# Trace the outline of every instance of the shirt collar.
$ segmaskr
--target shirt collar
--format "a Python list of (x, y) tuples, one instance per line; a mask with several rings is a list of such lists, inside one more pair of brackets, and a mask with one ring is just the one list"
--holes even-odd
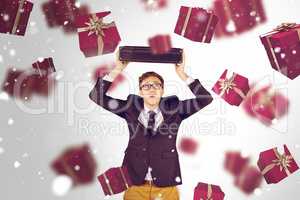
[[(146, 106), (144, 103), (144, 112), (147, 113), (151, 110), (147, 107)], [(156, 114), (160, 111), (159, 106), (158, 106), (153, 110)]]

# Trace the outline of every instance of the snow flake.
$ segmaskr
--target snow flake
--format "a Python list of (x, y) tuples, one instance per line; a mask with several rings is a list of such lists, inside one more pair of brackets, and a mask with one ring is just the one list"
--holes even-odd
[(14, 124), (14, 120), (11, 118), (9, 118), (8, 121), (8, 125), (13, 125)]
[(0, 63), (4, 62), (3, 61), (3, 57), (4, 56), (0, 55)]
[(249, 13), (251, 14), (249, 15), (253, 17), (256, 16), (256, 11), (252, 11)]
[(80, 166), (78, 165), (77, 165), (73, 168), (77, 171), (81, 170), (80, 169)]
[(65, 175), (61, 175), (54, 179), (53, 183), (52, 184), (52, 190), (54, 194), (54, 195), (59, 196), (63, 196), (67, 194), (67, 193), (70, 189), (72, 185), (72, 181), (70, 177)]
[(281, 53), (280, 55), (283, 60), (286, 56), (285, 53)]
[(280, 47), (275, 47), (277, 48), (274, 48), (275, 53), (280, 53), (281, 49)]
[(21, 165), (22, 164), (18, 161), (16, 161), (15, 160), (14, 165), (15, 168), (19, 168)]
[(231, 20), (230, 20), (227, 25), (226, 28), (227, 31), (230, 32), (235, 32), (236, 30), (236, 28), (234, 22)]
[(9, 100), (9, 95), (5, 92), (1, 92), (0, 95), (0, 100), (7, 101)]
[(4, 153), (4, 150), (1, 146), (0, 149), (0, 155)]
[(6, 21), (8, 21), (10, 17), (8, 14), (4, 14), (3, 16), (3, 20)]
[(293, 50), (292, 53), (293, 54), (295, 55), (297, 52), (296, 50)]
[(45, 61), (44, 60), (44, 58), (42, 57), (38, 57), (38, 61), (41, 62)]
[(13, 56), (12, 57), (16, 55), (16, 53), (15, 49), (10, 49), (9, 54), (11, 55), (9, 56)]
[(260, 188), (256, 188), (254, 191), (254, 193), (256, 196), (260, 196), (262, 194), (262, 190)]
[(175, 179), (175, 181), (179, 183), (180, 181), (181, 183), (181, 179), (178, 175)]
[(113, 99), (109, 101), (108, 104), (109, 108), (111, 109), (115, 109), (119, 106), (117, 101)]
[(0, 142), (4, 141), (2, 140), (4, 139), (0, 137)]
[(80, 8), (81, 4), (79, 1), (76, 1), (75, 3), (75, 7)]

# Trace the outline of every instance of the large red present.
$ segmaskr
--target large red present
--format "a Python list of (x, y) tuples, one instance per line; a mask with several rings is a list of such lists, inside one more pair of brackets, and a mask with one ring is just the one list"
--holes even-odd
[(233, 175), (236, 176), (238, 176), (248, 164), (249, 162), (249, 157), (243, 157), (240, 152), (230, 151), (231, 152), (226, 152), (225, 156), (225, 160), (224, 165), (225, 169)]
[(53, 63), (53, 59), (50, 57), (48, 58), (43, 58), (42, 60), (38, 60), (38, 61), (32, 64), (33, 69), (35, 69), (36, 73), (40, 75), (41, 77), (45, 76), (49, 76), (48, 75), (55, 72), (55, 67)]
[(15, 0), (5, 1), (1, 0), (3, 5), (2, 6), (0, 20), (0, 32), (3, 33), (7, 33), (16, 35), (20, 35), (24, 36), (25, 34), (30, 15), (31, 12), (33, 7), (33, 3), (30, 2), (25, 0)]
[(273, 183), (277, 183), (289, 176), (300, 168), (298, 166), (297, 164), (286, 145), (284, 145), (284, 153), (281, 154), (278, 150), (277, 147), (274, 148), (260, 153), (258, 162), (257, 163), (258, 166), (267, 183), (269, 184)]
[(246, 97), (247, 94), (250, 88), (249, 87), (248, 79), (236, 73), (233, 73), (231, 77), (227, 79), (227, 70), (228, 72), (227, 68), (223, 73), (220, 78), (217, 82), (212, 89), (215, 93), (220, 95), (223, 99), (231, 105), (239, 106)]
[(84, 184), (92, 182), (95, 176), (96, 167), (96, 163), (92, 155), (92, 153), (90, 149), (88, 144), (83, 144), (83, 145), (71, 147), (66, 150), (53, 162), (51, 166), (55, 172), (59, 174), (63, 174), (68, 176), (72, 179), (74, 187), (75, 186), (80, 184)]
[(183, 152), (189, 154), (195, 154), (198, 148), (198, 144), (194, 139), (190, 138), (183, 138), (180, 140), (179, 149)]
[(112, 12), (101, 12), (97, 13), (88, 15), (82, 15), (76, 18), (76, 25), (78, 29), (79, 41), (80, 48), (83, 53), (87, 57), (95, 56), (114, 52), (116, 48), (121, 40), (118, 30), (114, 22), (106, 23), (103, 21), (105, 17), (109, 15)]
[(223, 200), (225, 196), (224, 192), (221, 190), (220, 186), (203, 183), (199, 182), (197, 186), (195, 187), (194, 191), (194, 195), (193, 200)]
[(296, 77), (300, 75), (300, 58), (299, 54), (300, 50), (300, 25), (293, 23), (283, 23), (283, 24), (274, 29), (274, 31), (268, 33), (260, 36), (262, 42), (266, 50), (271, 64), (273, 68), (286, 76), (291, 79), (295, 79)]
[(250, 194), (254, 192), (254, 190), (260, 186), (262, 181), (262, 176), (261, 172), (255, 167), (249, 166), (245, 168), (244, 169), (240, 175), (235, 178), (235, 185), (245, 193), (248, 194)]
[(215, 0), (213, 5), (213, 9), (215, 13), (219, 18), (219, 22), (217, 26), (216, 34), (217, 38), (224, 35), (227, 36), (231, 35), (235, 33), (241, 33), (251, 29), (257, 25), (266, 21), (266, 17), (262, 2), (262, 0)]
[(172, 47), (171, 40), (170, 36), (168, 35), (156, 35), (148, 40), (148, 42), (153, 54), (163, 54), (169, 52)]
[(130, 177), (126, 166), (122, 166), (122, 167), (111, 168), (99, 176), (98, 175), (98, 179), (100, 183), (102, 188), (105, 195), (111, 195), (120, 193), (128, 189), (128, 188), (132, 186), (132, 182)]
[(178, 19), (177, 22), (174, 32), (179, 35), (181, 35), (186, 38), (196, 42), (209, 43), (210, 43), (214, 33), (214, 31), (218, 22), (218, 17), (211, 12), (204, 9), (200, 8), (181, 6)]
[[(108, 65), (102, 65), (99, 67), (95, 69), (93, 78), (95, 81), (99, 78), (101, 77), (102, 78), (110, 72), (115, 66), (115, 64), (112, 64)], [(115, 77), (115, 78), (110, 86), (108, 91), (112, 91), (120, 84), (125, 81), (125, 78), (123, 74), (122, 73)]]
[(245, 111), (251, 116), (252, 116), (258, 119), (266, 125), (270, 125), (275, 121), (273, 120), (277, 120), (285, 115), (288, 111), (289, 106), (289, 102), (287, 98), (278, 92), (273, 88), (270, 85), (263, 87), (256, 90), (254, 86), (250, 91), (248, 96), (247, 97), (243, 106)]
[(34, 92), (35, 83), (35, 79), (32, 77), (30, 72), (28, 71), (21, 70), (17, 70), (14, 68), (9, 68), (7, 72), (6, 79), (3, 84), (2, 86), (2, 90), (12, 97), (20, 98), (24, 100), (29, 100), (32, 96)]

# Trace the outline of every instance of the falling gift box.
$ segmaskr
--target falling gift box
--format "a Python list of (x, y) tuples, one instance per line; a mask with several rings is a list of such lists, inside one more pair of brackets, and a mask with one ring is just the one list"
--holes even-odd
[[(108, 74), (115, 66), (115, 64), (110, 64), (112, 65), (103, 65), (95, 69), (93, 78), (96, 82), (97, 80), (97, 79), (101, 77), (101, 78)], [(112, 91), (120, 84), (125, 81), (125, 78), (123, 74), (122, 73), (115, 77), (115, 78), (112, 83), (108, 91)]]
[(114, 52), (119, 43), (121, 39), (116, 26), (114, 22), (106, 23), (104, 22), (104, 18), (112, 12), (101, 12), (97, 13), (88, 15), (82, 15), (76, 18), (76, 25), (78, 29), (79, 42), (80, 50), (84, 53), (85, 57), (90, 57)]
[(141, 2), (145, 5), (145, 9), (148, 11), (150, 11), (162, 9), (167, 7), (168, 5), (168, 0), (141, 0)]
[(238, 176), (248, 164), (249, 162), (249, 157), (243, 157), (240, 152), (230, 151), (231, 152), (226, 152), (225, 156), (225, 160), (224, 165), (225, 169), (233, 175), (236, 176)]
[(211, 12), (201, 8), (197, 8), (189, 7), (182, 6), (180, 9), (179, 15), (176, 26), (174, 32), (179, 35), (181, 35), (186, 38), (196, 42), (209, 43), (210, 43), (214, 33), (216, 26), (218, 22), (218, 17)]
[(236, 176), (235, 181), (235, 185), (246, 194), (250, 194), (254, 192), (254, 190), (260, 186), (262, 181), (262, 176), (261, 172), (255, 167), (249, 166), (245, 168), (244, 168), (242, 172), (238, 175), (240, 176)]
[(126, 190), (130, 187), (132, 186), (132, 182), (128, 173), (127, 167), (126, 166), (122, 166), (122, 167), (111, 168), (99, 176), (98, 175), (98, 179), (100, 183), (102, 188), (105, 195), (111, 195), (120, 193)]
[(3, 84), (2, 86), (2, 90), (12, 97), (20, 98), (24, 100), (29, 100), (32, 96), (34, 92), (35, 84), (36, 83), (34, 78), (32, 77), (30, 72), (21, 70), (17, 70), (14, 68), (9, 68), (7, 72), (6, 79)]
[(275, 120), (277, 120), (287, 114), (289, 107), (289, 100), (284, 96), (269, 85), (263, 87), (256, 90), (254, 86), (249, 93), (244, 103), (243, 107), (244, 109), (249, 115), (258, 119), (267, 126), (272, 125)]
[(221, 190), (220, 186), (203, 183), (199, 182), (197, 186), (195, 187), (194, 191), (194, 195), (193, 200), (223, 200), (225, 196), (224, 192)]
[(195, 154), (198, 148), (198, 144), (194, 139), (190, 138), (183, 138), (180, 140), (179, 149), (183, 152), (189, 154)]
[(55, 6), (53, 2), (51, 1), (49, 2), (47, 2), (43, 3), (41, 7), (46, 19), (48, 27), (55, 27), (61, 25), (60, 23), (59, 25), (58, 18), (58, 11), (55, 10)]
[(23, 36), (25, 35), (26, 30), (30, 15), (31, 12), (33, 7), (33, 3), (30, 2), (25, 0), (15, 0), (5, 1), (1, 0), (3, 5), (0, 6), (4, 6), (1, 8), (0, 25), (0, 33), (6, 33)]
[(46, 76), (47, 76), (52, 73), (56, 72), (55, 66), (54, 65), (53, 60), (50, 56), (49, 58), (44, 58), (32, 64), (33, 69), (35, 69), (36, 73), (40, 75), (41, 77)]
[(219, 20), (216, 30), (216, 37), (224, 36), (228, 36), (232, 35), (236, 33), (241, 33), (252, 29), (258, 24), (266, 22), (266, 17), (262, 2), (262, 0), (215, 0), (213, 4), (213, 9), (214, 13), (218, 16)]
[(248, 93), (250, 88), (249, 87), (248, 79), (236, 73), (232, 73), (234, 74), (229, 78), (227, 78), (227, 74), (228, 70), (226, 69), (212, 89), (215, 93), (220, 95), (223, 99), (231, 105), (239, 106), (246, 97), (247, 93)]
[(169, 35), (156, 35), (148, 40), (148, 42), (153, 54), (163, 54), (168, 53), (171, 49), (172, 48), (171, 39)]
[(289, 78), (293, 80), (300, 75), (300, 55), (299, 57), (300, 49), (300, 25), (293, 23), (283, 23), (283, 24), (274, 29), (274, 31), (265, 34), (260, 36), (261, 41), (263, 44), (268, 56), (270, 62), (273, 68)]
[(258, 162), (257, 163), (258, 166), (267, 183), (269, 184), (274, 183), (274, 184), (279, 182), (289, 176), (293, 173), (299, 169), (299, 168), (296, 162), (292, 156), (287, 146), (285, 144), (284, 147), (284, 153), (282, 154), (278, 151), (277, 147), (274, 148), (260, 153)]
[(96, 165), (96, 163), (93, 157), (90, 149), (88, 144), (83, 144), (83, 145), (71, 147), (66, 150), (56, 159), (55, 159), (51, 165), (52, 169), (58, 174), (61, 174), (69, 176), (72, 180), (73, 181), (73, 185), (76, 186), (82, 184), (86, 184), (92, 182), (95, 177)]

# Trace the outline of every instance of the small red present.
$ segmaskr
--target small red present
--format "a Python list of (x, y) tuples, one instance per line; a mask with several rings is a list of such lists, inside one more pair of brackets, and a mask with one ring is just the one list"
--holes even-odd
[(42, 4), (42, 10), (45, 16), (47, 23), (47, 25), (50, 27), (54, 27), (62, 25), (60, 23), (59, 25), (58, 18), (58, 13), (55, 9), (54, 3), (51, 0), (50, 2), (46, 2)]
[(203, 183), (199, 182), (197, 186), (195, 187), (194, 191), (194, 195), (193, 200), (223, 200), (225, 196), (224, 192), (221, 190), (220, 186)]
[(269, 184), (273, 183), (277, 183), (289, 176), (293, 173), (299, 169), (299, 168), (296, 162), (292, 156), (287, 146), (285, 144), (284, 146), (284, 152), (283, 154), (279, 153), (277, 147), (274, 148), (260, 153), (258, 162), (257, 163), (258, 166), (267, 183)]
[(96, 163), (93, 157), (90, 149), (88, 144), (84, 144), (79, 146), (69, 148), (62, 153), (52, 164), (51, 166), (56, 173), (59, 174), (63, 174), (68, 176), (72, 179), (74, 186), (81, 184), (86, 184), (92, 182), (95, 176), (96, 167)]
[(232, 35), (236, 33), (241, 33), (252, 29), (258, 24), (262, 23), (266, 21), (266, 17), (262, 2), (262, 0), (215, 0), (213, 4), (213, 9), (215, 13), (219, 18), (219, 22), (217, 26), (216, 35), (217, 37), (224, 36), (228, 36)]
[(9, 1), (3, 1), (3, 6), (1, 11), (0, 22), (0, 32), (3, 33), (7, 33), (11, 34), (24, 36), (25, 34), (30, 15), (31, 12), (33, 7), (33, 3), (30, 2), (25, 0), (11, 0)]
[(35, 83), (35, 79), (32, 77), (30, 72), (28, 71), (21, 70), (17, 70), (14, 68), (10, 68), (12, 69), (8, 69), (7, 73), (6, 78), (2, 86), (2, 90), (12, 97), (20, 98), (25, 100), (29, 100), (32, 96), (34, 92)]
[(104, 18), (112, 12), (101, 12), (97, 13), (88, 15), (82, 15), (76, 18), (76, 25), (78, 29), (79, 41), (80, 48), (83, 53), (87, 57), (95, 56), (114, 52), (116, 48), (121, 40), (118, 30), (114, 22), (109, 23), (105, 23), (103, 18)]
[(44, 96), (49, 96), (56, 84), (56, 80), (55, 80), (54, 76), (51, 75), (47, 76), (41, 76), (37, 74), (33, 74), (32, 77), (34, 77), (35, 80), (34, 91), (36, 94)]
[(254, 190), (260, 186), (262, 181), (262, 176), (261, 172), (255, 167), (249, 166), (245, 168), (244, 169), (240, 175), (235, 178), (235, 185), (245, 193), (248, 194), (250, 194), (254, 192)]
[(237, 176), (242, 172), (244, 168), (248, 165), (249, 161), (249, 157), (243, 157), (240, 152), (226, 152), (225, 157), (225, 161), (224, 165), (226, 170), (230, 172), (232, 175)]
[(166, 8), (168, 4), (168, 0), (141, 0), (142, 2), (143, 3), (144, 3), (146, 11), (147, 10), (157, 10), (161, 9)]
[(263, 44), (266, 51), (267, 51), (268, 57), (273, 68), (281, 73), (291, 79), (295, 79), (296, 77), (300, 75), (300, 55), (299, 57), (300, 49), (300, 25), (293, 23), (283, 23), (283, 24), (274, 29), (273, 31), (260, 36), (261, 41)]
[(191, 138), (182, 138), (180, 142), (179, 147), (181, 151), (188, 154), (192, 154), (196, 153), (198, 147), (198, 143), (193, 139)]
[(55, 67), (53, 63), (53, 59), (50, 57), (48, 58), (43, 58), (42, 60), (38, 60), (38, 61), (32, 64), (33, 69), (37, 72), (36, 73), (40, 75), (41, 77), (46, 76), (47, 76), (52, 73), (56, 72)]
[(131, 180), (126, 166), (122, 166), (122, 167), (111, 168), (99, 176), (98, 175), (98, 179), (100, 183), (102, 188), (105, 195), (111, 195), (120, 193), (126, 190), (133, 185)]
[(163, 54), (169, 52), (172, 47), (171, 40), (170, 36), (168, 35), (156, 35), (148, 40), (148, 42), (153, 54)]
[(174, 32), (179, 35), (181, 35), (186, 38), (196, 42), (209, 43), (210, 43), (214, 33), (214, 31), (218, 22), (218, 17), (211, 12), (201, 8), (196, 8), (181, 6), (178, 19), (177, 22)]
[[(113, 64), (109, 65), (103, 65), (95, 69), (94, 73), (94, 77), (93, 77), (95, 81), (100, 77), (104, 77), (105, 75), (109, 74), (109, 72), (116, 66)], [(113, 81), (113, 82), (110, 87), (108, 91), (112, 91), (113, 90), (120, 84), (125, 81), (125, 78), (123, 74), (119, 74)]]
[(270, 86), (266, 86), (259, 89), (255, 89), (255, 87), (252, 88), (249, 93), (245, 101), (245, 105), (243, 106), (246, 112), (252, 116), (258, 119), (266, 125), (272, 125), (275, 119), (276, 120), (277, 120), (285, 115), (288, 111), (289, 106), (289, 102), (287, 98), (278, 92), (277, 92)]
[(228, 72), (227, 68), (223, 73), (220, 78), (217, 82), (212, 89), (215, 93), (220, 95), (223, 99), (231, 105), (239, 106), (246, 97), (247, 94), (250, 88), (249, 87), (248, 79), (238, 74), (234, 73), (233, 74), (230, 78), (227, 78), (227, 70)]
[(81, 6), (77, 8), (77, 6), (73, 12), (73, 16), (75, 17), (70, 18), (73, 20), (69, 20), (64, 23), (63, 28), (64, 32), (67, 33), (72, 33), (77, 31), (76, 25), (75, 22), (76, 17), (82, 15), (88, 15), (89, 11), (89, 7), (86, 5), (81, 5)]

